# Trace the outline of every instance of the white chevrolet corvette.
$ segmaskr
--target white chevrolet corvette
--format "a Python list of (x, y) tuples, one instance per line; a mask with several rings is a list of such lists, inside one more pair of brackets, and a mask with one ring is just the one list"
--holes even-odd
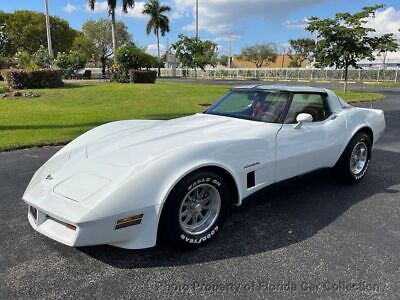
[(50, 238), (70, 246), (82, 246), (106, 244), (129, 249), (153, 247), (160, 235), (178, 246), (189, 247), (201, 245), (214, 238), (221, 229), (230, 206), (239, 206), (246, 197), (272, 184), (321, 168), (335, 168), (340, 177), (351, 183), (359, 182), (366, 174), (370, 164), (372, 148), (385, 129), (384, 113), (380, 110), (356, 108), (347, 104), (332, 91), (318, 88), (271, 85), (254, 85), (234, 88), (203, 113), (167, 121), (141, 120), (121, 121), (103, 125), (80, 136), (58, 152), (35, 173), (22, 198), (28, 205), (28, 220), (34, 229)]

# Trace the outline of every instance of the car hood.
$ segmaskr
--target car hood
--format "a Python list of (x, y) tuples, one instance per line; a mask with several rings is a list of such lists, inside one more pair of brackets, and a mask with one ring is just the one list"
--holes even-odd
[(74, 201), (88, 208), (92, 207), (123, 184), (134, 178), (136, 183), (140, 184), (139, 176), (150, 169), (155, 177), (166, 164), (171, 171), (185, 161), (218, 157), (227, 164), (235, 163), (243, 166), (254, 161), (255, 157), (267, 155), (265, 151), (261, 151), (257, 149), (267, 149), (269, 138), (275, 142), (276, 134), (279, 128), (279, 124), (269, 124), (206, 114), (198, 114), (191, 116), (165, 121), (149, 121), (143, 120), (114, 122), (96, 128), (79, 137), (61, 150), (36, 172), (25, 193), (24, 198), (28, 202), (34, 199), (42, 199), (46, 201), (52, 195), (64, 197)]
[(249, 136), (248, 131), (256, 122), (206, 114), (198, 114), (191, 116), (165, 121), (156, 122), (149, 125), (138, 128), (134, 127), (119, 131), (96, 140), (87, 144), (86, 147), (87, 158), (106, 163), (118, 166), (128, 166), (149, 161), (173, 151), (178, 151), (183, 148), (196, 144), (206, 143)]

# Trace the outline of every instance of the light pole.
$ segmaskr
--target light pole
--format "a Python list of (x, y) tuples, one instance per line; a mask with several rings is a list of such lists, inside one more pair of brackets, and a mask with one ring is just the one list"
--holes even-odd
[(48, 0), (45, 0), (45, 8), (46, 26), (47, 34), (48, 50), (50, 57), (53, 57), (52, 44), (51, 36), (50, 23), (48, 9)]
[(317, 64), (316, 53), (316, 49), (318, 45), (318, 31), (316, 31), (315, 34), (315, 45), (314, 56), (312, 66), (312, 68), (315, 68)]
[(196, 37), (198, 40), (199, 36), (199, 5), (198, 0), (196, 0)]
[(229, 31), (229, 35), (228, 40), (229, 38), (228, 53), (228, 67), (230, 70), (232, 66), (231, 65), (232, 49), (232, 38), (231, 31)]

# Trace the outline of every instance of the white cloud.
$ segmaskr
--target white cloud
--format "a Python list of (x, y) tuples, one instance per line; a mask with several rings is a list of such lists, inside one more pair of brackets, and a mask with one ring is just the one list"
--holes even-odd
[[(236, 24), (240, 21), (253, 18), (260, 18), (277, 20), (284, 18), (293, 12), (299, 9), (303, 9), (309, 6), (320, 4), (330, 0), (249, 0), (245, 1), (239, 0), (201, 0), (199, 3), (199, 28), (213, 34), (220, 34), (229, 31)], [(174, 5), (173, 9), (175, 18), (186, 16), (188, 14), (194, 18), (195, 12), (195, 0), (174, 0)], [(182, 30), (191, 31), (195, 30), (195, 23), (193, 22), (184, 26)]]
[[(135, 19), (142, 19), (146, 18), (146, 16), (142, 14), (145, 2), (136, 2), (134, 8), (132, 9), (128, 8), (128, 12), (126, 14), (122, 12), (122, 7), (120, 6), (116, 8), (116, 15), (121, 16), (129, 17)], [(100, 2), (96, 2), (93, 12), (87, 5), (86, 9), (88, 12), (99, 13), (108, 13), (108, 6), (107, 1), (98, 1)]]
[(216, 42), (229, 42), (231, 39), (232, 43), (233, 41), (237, 41), (241, 39), (242, 37), (241, 35), (235, 34), (231, 34), (230, 38), (228, 34), (225, 35), (218, 36), (213, 40)]
[[(380, 35), (388, 33), (393, 33), (396, 37), (400, 38), (400, 32), (398, 31), (400, 28), (400, 10), (397, 10), (393, 7), (389, 7), (385, 9), (377, 11), (374, 17), (368, 18), (365, 26), (373, 28), (376, 30), (376, 35)], [(302, 28), (306, 27), (309, 19), (305, 18), (301, 20), (288, 20), (285, 22), (285, 26), (291, 28)]]
[[(157, 44), (149, 44), (146, 49), (146, 53), (147, 53), (154, 56), (158, 56), (157, 49)], [(167, 49), (166, 45), (162, 44), (160, 44), (160, 52), (162, 56), (165, 53)]]
[(392, 33), (398, 38), (400, 38), (400, 32), (398, 31), (400, 28), (400, 10), (397, 10), (393, 7), (388, 7), (386, 10), (376, 11), (375, 18), (369, 18), (366, 26), (376, 29), (376, 34), (381, 35), (381, 34)]
[(64, 11), (68, 13), (72, 13), (78, 9), (78, 7), (70, 3), (68, 3), (61, 9)]
[(293, 28), (304, 29), (308, 24), (308, 20), (309, 19), (305, 18), (301, 20), (288, 20), (285, 22), (285, 26), (289, 28)]
[(118, 15), (130, 17), (136, 19), (142, 19), (147, 18), (146, 16), (142, 14), (142, 12), (144, 8), (145, 2), (136, 2), (135, 5), (136, 6), (132, 9), (128, 9), (128, 13), (126, 14), (124, 14), (120, 8), (116, 11)]

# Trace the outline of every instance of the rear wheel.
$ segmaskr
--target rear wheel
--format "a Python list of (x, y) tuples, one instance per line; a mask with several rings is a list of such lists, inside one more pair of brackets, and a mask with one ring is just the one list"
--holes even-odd
[(162, 224), (167, 240), (180, 247), (187, 248), (193, 248), (204, 244), (213, 239), (221, 229), (225, 219), (229, 206), (229, 190), (227, 184), (222, 176), (213, 172), (205, 171), (201, 171), (191, 174), (180, 181), (172, 191), (168, 198), (163, 211), (162, 220)]
[(356, 134), (350, 142), (343, 153), (336, 167), (337, 174), (339, 175), (339, 178), (350, 184), (359, 182), (365, 177), (369, 168), (371, 159), (372, 142), (370, 138), (366, 133), (361, 132)]

